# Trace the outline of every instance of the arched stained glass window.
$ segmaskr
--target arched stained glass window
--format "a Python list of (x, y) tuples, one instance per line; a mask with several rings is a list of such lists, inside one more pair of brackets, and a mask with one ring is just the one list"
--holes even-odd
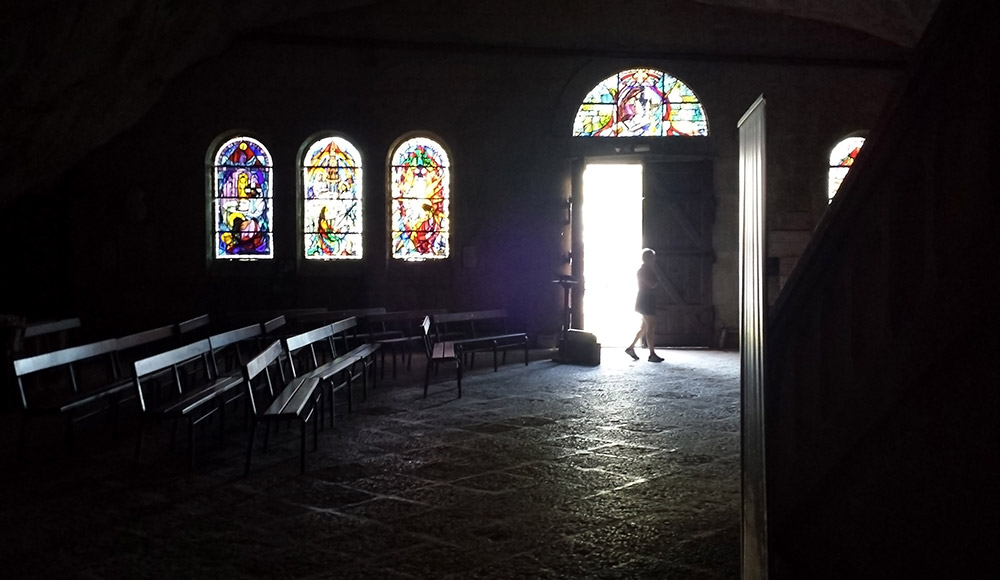
[(258, 140), (245, 136), (237, 136), (223, 143), (215, 155), (214, 170), (214, 230), (215, 258), (220, 259), (268, 259), (273, 257), (272, 159), (266, 148)]
[(390, 159), (391, 246), (392, 258), (414, 261), (448, 258), (450, 252), (449, 233), (449, 207), (450, 165), (447, 153), (440, 144), (426, 137), (415, 137), (405, 141), (396, 148)]
[(839, 189), (843, 181), (854, 162), (859, 152), (865, 141), (865, 137), (848, 137), (836, 145), (831, 152), (830, 157), (829, 182), (828, 189), (828, 202), (831, 201)]
[(302, 160), (304, 236), (304, 254), (306, 259), (319, 260), (360, 259), (363, 255), (362, 182), (362, 166), (360, 153), (352, 144), (343, 138), (331, 136), (319, 139), (310, 145)]
[(574, 124), (573, 136), (621, 137), (708, 136), (708, 124), (704, 109), (698, 98), (688, 86), (669, 74), (653, 69), (630, 69), (608, 77), (589, 92), (578, 110)]

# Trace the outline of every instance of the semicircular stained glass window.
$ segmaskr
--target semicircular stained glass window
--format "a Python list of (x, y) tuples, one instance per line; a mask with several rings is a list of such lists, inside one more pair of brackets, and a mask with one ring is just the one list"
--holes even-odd
[(574, 123), (573, 136), (598, 137), (651, 137), (674, 136), (708, 136), (708, 124), (704, 109), (698, 98), (688, 86), (676, 78), (659, 70), (642, 68), (625, 70), (605, 79), (590, 91), (578, 109)]
[(865, 137), (848, 137), (836, 145), (832, 150), (830, 156), (830, 162), (828, 192), (828, 202), (833, 199), (854, 162), (859, 152), (865, 141)]
[(390, 158), (391, 254), (394, 259), (416, 261), (447, 258), (450, 253), (449, 231), (450, 225), (449, 210), (450, 164), (447, 153), (440, 144), (426, 137), (415, 137), (405, 141), (397, 147)]
[(361, 156), (356, 148), (344, 138), (329, 136), (315, 141), (307, 150), (302, 161), (304, 255), (306, 259), (321, 260), (361, 259), (363, 254), (362, 177)]
[(264, 145), (255, 139), (245, 136), (237, 136), (223, 143), (215, 155), (214, 172), (214, 203), (215, 223), (214, 230), (215, 258), (245, 260), (268, 259), (273, 257), (274, 248), (273, 244), (272, 163), (271, 157)]

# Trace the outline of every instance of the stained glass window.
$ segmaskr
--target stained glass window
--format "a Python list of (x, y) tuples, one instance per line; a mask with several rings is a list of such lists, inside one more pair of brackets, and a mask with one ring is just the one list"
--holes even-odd
[(341, 137), (325, 137), (314, 142), (305, 153), (302, 164), (303, 189), (304, 245), (305, 258), (316, 260), (361, 259), (363, 254), (362, 183), (362, 167), (360, 153), (351, 143)]
[(688, 86), (669, 74), (653, 69), (630, 69), (608, 77), (589, 92), (578, 110), (574, 124), (573, 136), (621, 137), (708, 136), (708, 123), (703, 107), (698, 98)]
[(865, 141), (865, 137), (850, 137), (845, 139), (836, 145), (831, 152), (830, 157), (829, 182), (828, 189), (828, 200), (831, 201), (839, 189), (843, 181), (854, 162), (854, 161)]
[(215, 220), (214, 235), (215, 255), (216, 259), (265, 259), (273, 257), (272, 161), (267, 149), (257, 140), (244, 136), (239, 136), (228, 140), (217, 151), (214, 166), (214, 198)]
[(449, 207), (450, 167), (448, 155), (439, 143), (424, 137), (416, 137), (403, 142), (392, 154), (390, 164), (391, 194), (391, 250), (393, 258), (413, 261), (448, 258), (450, 252), (449, 235)]

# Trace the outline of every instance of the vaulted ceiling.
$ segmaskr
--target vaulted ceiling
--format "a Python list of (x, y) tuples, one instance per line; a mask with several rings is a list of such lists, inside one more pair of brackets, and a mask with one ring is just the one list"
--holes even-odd
[[(789, 53), (788, 42), (808, 43), (805, 38), (765, 47), (729, 39), (733, 29), (713, 28), (703, 15), (718, 11), (730, 18), (757, 22), (780, 21), (784, 30), (817, 24), (842, 29), (849, 42), (862, 39), (905, 51), (915, 46), (939, 0), (571, 0), (506, 0), (500, 3), (463, 0), (426, 0), (419, 4), (397, 0), (299, 0), (295, 2), (244, 0), (237, 4), (184, 0), (108, 0), (101, 2), (38, 0), (16, 0), (0, 25), (0, 95), (4, 95), (0, 107), (1, 208), (25, 191), (59, 173), (59, 169), (80, 161), (87, 152), (130, 126), (156, 102), (166, 85), (189, 66), (219, 53), (250, 31), (273, 31), (283, 38), (300, 33), (328, 38), (362, 37), (366, 42), (424, 42), (491, 43), (505, 48), (574, 49), (597, 55), (603, 50), (642, 49), (668, 54), (672, 51), (710, 50)], [(705, 26), (705, 30), (687, 36), (666, 34), (675, 14), (689, 26)], [(343, 26), (346, 19), (367, 23), (365, 27)], [(54, 163), (53, 150), (60, 152)]]

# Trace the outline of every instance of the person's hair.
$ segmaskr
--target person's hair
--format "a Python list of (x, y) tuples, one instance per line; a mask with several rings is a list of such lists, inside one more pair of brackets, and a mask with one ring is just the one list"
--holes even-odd
[(650, 248), (644, 248), (642, 251), (641, 258), (643, 263), (649, 261), (655, 257), (655, 251)]

